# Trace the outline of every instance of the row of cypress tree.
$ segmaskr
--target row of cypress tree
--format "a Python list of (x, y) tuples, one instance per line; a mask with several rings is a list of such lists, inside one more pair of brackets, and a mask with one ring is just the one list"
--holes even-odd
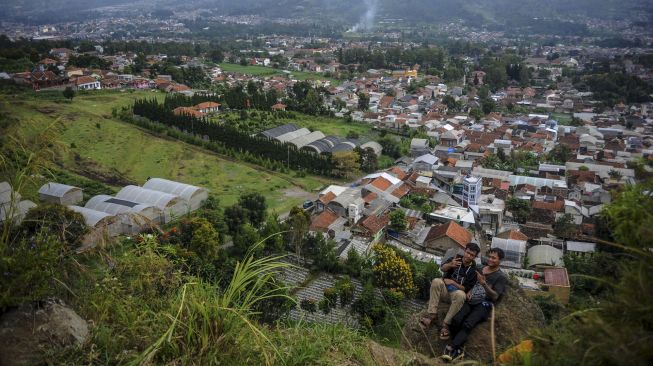
[(314, 152), (297, 149), (295, 145), (284, 143), (261, 136), (249, 135), (229, 126), (213, 122), (204, 117), (200, 118), (190, 115), (175, 115), (171, 108), (177, 104), (171, 101), (161, 104), (155, 99), (140, 99), (135, 101), (133, 108), (134, 114), (192, 134), (198, 135), (213, 142), (218, 142), (228, 148), (241, 152), (248, 152), (253, 155), (284, 163), (294, 169), (302, 170), (309, 173), (328, 176), (333, 175), (334, 164), (329, 154), (318, 154)]

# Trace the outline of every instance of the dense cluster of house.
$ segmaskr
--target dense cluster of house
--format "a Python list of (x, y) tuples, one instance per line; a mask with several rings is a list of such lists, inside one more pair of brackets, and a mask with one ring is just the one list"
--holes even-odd
[[(81, 53), (67, 48), (56, 48), (49, 51), (51, 56), (37, 62), (34, 70), (9, 74), (0, 70), (0, 79), (11, 80), (18, 85), (28, 85), (37, 90), (49, 88), (58, 88), (71, 87), (77, 90), (90, 90), (127, 88), (132, 89), (156, 89), (168, 92), (190, 93), (191, 88), (187, 86), (173, 81), (171, 75), (150, 75), (148, 69), (137, 75), (122, 72), (126, 67), (134, 64), (136, 57), (135, 53), (122, 53), (115, 55), (103, 55), (98, 51)], [(76, 67), (68, 64), (70, 56), (86, 55), (97, 56), (110, 65), (107, 69), (89, 68)], [(166, 55), (149, 55), (146, 62), (151, 65), (166, 59)], [(195, 65), (194, 61), (186, 56), (181, 58), (186, 61), (186, 66)]]
[[(590, 239), (594, 236), (595, 221), (605, 204), (610, 203), (613, 192), (637, 180), (635, 171), (628, 163), (638, 158), (653, 159), (653, 119), (639, 118), (635, 128), (628, 129), (612, 117), (595, 115), (582, 127), (563, 126), (545, 116), (531, 115), (523, 119), (492, 117), (479, 121), (457, 118), (428, 121), (429, 134), (439, 139), (439, 144), (432, 149), (426, 139), (412, 139), (410, 147), (411, 156), (399, 158), (392, 168), (366, 176), (351, 186), (331, 186), (320, 192), (316, 200), (311, 230), (324, 233), (338, 243), (338, 254), (344, 257), (352, 247), (363, 253), (376, 241), (384, 240), (412, 254), (415, 258), (426, 261), (438, 261), (472, 242), (480, 243), (483, 252), (491, 247), (500, 247), (508, 253), (505, 265), (518, 271), (542, 271), (546, 268), (567, 293), (562, 272), (547, 269), (562, 267), (564, 253), (591, 254), (597, 245)], [(484, 168), (483, 163), (500, 150), (509, 158), (513, 152), (526, 152), (541, 159), (557, 145), (569, 147), (569, 160), (558, 164), (542, 163), (512, 171)], [(428, 197), (431, 209), (413, 209), (402, 206), (402, 197), (417, 195)], [(566, 240), (555, 235), (554, 224), (563, 217), (571, 219), (576, 229)], [(506, 204), (510, 200), (522, 200), (530, 207), (529, 216), (519, 222)], [(404, 211), (408, 228), (400, 232), (393, 230), (389, 214), (396, 210)], [(532, 279), (523, 278), (524, 286), (531, 286)]]

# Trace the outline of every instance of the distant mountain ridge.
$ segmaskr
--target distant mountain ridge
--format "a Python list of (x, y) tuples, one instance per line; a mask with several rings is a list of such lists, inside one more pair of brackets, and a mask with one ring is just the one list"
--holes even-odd
[(233, 13), (252, 14), (264, 14), (272, 16), (307, 15), (316, 14), (328, 20), (329, 15), (355, 19), (361, 16), (366, 11), (366, 3), (378, 4), (378, 17), (416, 18), (425, 21), (441, 21), (456, 18), (497, 22), (504, 22), (515, 17), (529, 17), (565, 18), (583, 16), (604, 19), (612, 19), (630, 15), (636, 12), (646, 12), (650, 17), (653, 3), (634, 0), (549, 0), (545, 1), (537, 0), (396, 0), (359, 1), (353, 2), (346, 0), (319, 1), (315, 0), (242, 0), (236, 3), (229, 3), (219, 0), (201, 2), (205, 4), (224, 3), (224, 9)]
[(175, 10), (204, 9), (223, 15), (260, 15), (266, 17), (288, 18), (295, 17), (308, 18), (319, 22), (356, 23), (363, 14), (372, 6), (376, 7), (376, 19), (389, 18), (409, 19), (419, 22), (447, 22), (457, 19), (462, 19), (473, 25), (509, 25), (513, 23), (535, 18), (566, 20), (582, 17), (602, 19), (619, 19), (643, 15), (653, 21), (653, 2), (634, 0), (479, 0), (369, 0), (353, 2), (349, 0), (241, 0), (237, 1), (219, 0), (191, 0), (182, 3), (170, 0), (32, 0), (7, 0), (5, 6), (0, 11), (0, 18), (9, 16), (22, 17), (32, 14), (46, 13), (52, 20), (52, 14), (68, 15), (107, 6), (124, 4), (143, 9), (166, 9)]

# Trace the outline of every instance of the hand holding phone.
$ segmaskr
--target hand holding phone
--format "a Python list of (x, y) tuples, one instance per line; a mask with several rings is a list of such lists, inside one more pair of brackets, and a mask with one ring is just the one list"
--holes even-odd
[(481, 285), (485, 285), (486, 283), (486, 279), (482, 272), (478, 271), (477, 272), (477, 280)]
[(462, 256), (456, 256), (453, 260), (452, 262), (456, 265), (454, 266), (460, 266), (462, 263)]

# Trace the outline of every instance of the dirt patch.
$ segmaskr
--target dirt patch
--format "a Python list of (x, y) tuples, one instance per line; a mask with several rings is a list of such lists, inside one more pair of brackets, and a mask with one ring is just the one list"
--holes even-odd
[(67, 121), (71, 121), (69, 122), (76, 121), (79, 116), (78, 114), (74, 113), (70, 113), (63, 116), (63, 118)]
[(310, 192), (308, 192), (298, 187), (294, 186), (292, 186), (292, 187), (284, 189), (283, 192), (283, 196), (286, 198), (300, 198), (304, 200), (311, 200), (315, 199), (315, 194)]
[(40, 107), (36, 108), (36, 110), (41, 113), (46, 114), (48, 115), (56, 112), (56, 109), (55, 109), (51, 107)]
[(134, 185), (138, 183), (124, 176), (125, 175), (114, 168), (107, 169), (103, 167), (98, 163), (92, 160), (82, 158), (79, 154), (75, 153), (74, 159), (75, 161), (75, 165), (72, 169), (72, 171), (79, 175), (83, 176), (92, 180), (98, 181), (109, 185), (118, 186)]
[(402, 351), (381, 345), (373, 341), (368, 341), (368, 349), (371, 355), (375, 365), (386, 366), (414, 365), (417, 366), (430, 366), (445, 365), (437, 359), (429, 358), (424, 355), (414, 352), (410, 352)]

